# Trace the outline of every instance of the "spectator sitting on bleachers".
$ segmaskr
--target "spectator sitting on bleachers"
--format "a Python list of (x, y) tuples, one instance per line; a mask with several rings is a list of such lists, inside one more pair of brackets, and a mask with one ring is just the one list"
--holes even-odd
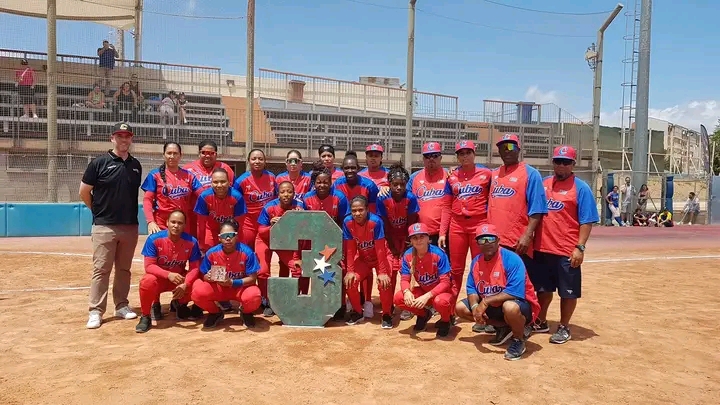
[(665, 207), (658, 215), (658, 227), (673, 227), (674, 225), (673, 221), (672, 220), (672, 213), (668, 210)]
[(115, 63), (115, 59), (119, 57), (115, 47), (106, 40), (103, 41), (103, 46), (97, 50), (97, 54), (99, 58), (99, 66), (105, 79), (105, 91), (109, 96), (111, 84), (111, 78), (112, 72), (114, 68)]
[(18, 90), (18, 102), (23, 105), (23, 114), (22, 118), (29, 118), (29, 113), (32, 113), (33, 118), (38, 118), (35, 100), (35, 72), (26, 59), (22, 59), (20, 69), (16, 70), (15, 77), (16, 81), (15, 85)]
[(184, 92), (181, 92), (178, 97), (177, 103), (178, 105), (178, 110), (180, 122), (182, 124), (187, 124), (186, 113), (186, 107), (185, 107), (187, 103), (186, 97)]
[(648, 212), (647, 215), (647, 222), (649, 227), (657, 227), (657, 213), (653, 212)]
[(88, 97), (84, 105), (89, 108), (93, 108), (100, 109), (105, 108), (105, 96), (101, 89), (100, 83), (95, 83), (92, 91), (89, 92)]
[(130, 121), (137, 122), (137, 107), (136, 109), (137, 101), (137, 97), (134, 91), (130, 87), (130, 83), (126, 81), (114, 95), (115, 104), (114, 107), (115, 121), (120, 121), (120, 114), (121, 110), (130, 110), (132, 117)]
[(700, 211), (699, 199), (694, 192), (689, 192), (688, 199), (683, 209), (683, 217), (677, 225), (682, 225), (685, 217), (688, 217), (688, 221), (687, 225), (691, 225), (695, 222)]
[(648, 225), (647, 221), (647, 217), (643, 212), (641, 208), (637, 208), (634, 213), (633, 216), (633, 226), (646, 226)]
[(162, 100), (160, 108), (161, 122), (163, 125), (167, 125), (174, 124), (175, 111), (176, 101), (177, 97), (175, 91), (170, 91), (168, 95)]
[(137, 74), (132, 73), (129, 80), (131, 90), (135, 93), (137, 98), (138, 104), (142, 104), (144, 100), (140, 87)]

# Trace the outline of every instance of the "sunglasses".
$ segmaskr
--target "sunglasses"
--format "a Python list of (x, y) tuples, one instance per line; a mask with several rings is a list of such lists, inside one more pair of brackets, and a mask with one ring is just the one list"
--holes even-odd
[(482, 245), (494, 243), (498, 240), (498, 238), (494, 236), (481, 236), (476, 239), (477, 243)]
[(217, 152), (213, 151), (203, 151), (202, 150), (201, 155), (211, 157), (211, 156), (215, 156)]
[(568, 166), (573, 164), (575, 162), (572, 160), (568, 159), (564, 159), (556, 158), (558, 159), (553, 159), (552, 161), (554, 165)]
[(432, 153), (428, 154), (424, 154), (423, 157), (429, 159), (436, 159), (440, 157), (441, 155), (441, 153)]
[(501, 150), (510, 151), (518, 150), (519, 149), (517, 145), (513, 143), (509, 142), (506, 142), (499, 145), (499, 149)]
[(234, 238), (237, 234), (237, 232), (223, 232), (225, 233), (221, 233), (218, 235), (221, 240), (225, 240)]
[(295, 165), (299, 164), (301, 161), (300, 159), (296, 158), (290, 158), (286, 159), (286, 161), (287, 164)]

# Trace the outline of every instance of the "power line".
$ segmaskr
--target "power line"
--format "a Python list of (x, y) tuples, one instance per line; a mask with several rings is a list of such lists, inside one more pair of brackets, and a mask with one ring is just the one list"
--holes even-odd
[(495, 1), (491, 0), (481, 0), (483, 1), (492, 4), (513, 9), (531, 12), (547, 14), (556, 15), (579, 16), (587, 16), (596, 15), (607, 14), (613, 11), (613, 10), (593, 12), (583, 12), (585, 13), (577, 12), (561, 12), (542, 10), (533, 9), (516, 6)]
[[(245, 19), (245, 16), (199, 16), (187, 14), (182, 14), (170, 13), (155, 11), (147, 10), (143, 10), (143, 14), (151, 14), (163, 16), (196, 19), (219, 20), (240, 20)], [(134, 8), (126, 7), (104, 3), (100, 3), (90, 0), (75, 0), (81, 3), (86, 3), (91, 4), (128, 11), (134, 14), (135, 10)]]

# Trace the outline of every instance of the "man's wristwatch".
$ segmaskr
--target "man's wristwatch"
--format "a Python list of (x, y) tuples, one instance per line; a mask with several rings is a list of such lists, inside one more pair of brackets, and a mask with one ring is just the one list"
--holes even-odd
[(579, 244), (575, 246), (576, 248), (582, 252), (586, 251), (585, 250), (585, 245)]

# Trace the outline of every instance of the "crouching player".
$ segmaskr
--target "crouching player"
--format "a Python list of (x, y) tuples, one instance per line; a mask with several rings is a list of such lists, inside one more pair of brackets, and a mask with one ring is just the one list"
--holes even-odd
[(238, 242), (238, 225), (235, 221), (231, 220), (221, 224), (219, 236), (221, 243), (209, 249), (206, 253), (200, 265), (199, 272), (202, 277), (197, 279), (193, 284), (191, 298), (196, 305), (210, 313), (202, 326), (206, 328), (215, 328), (224, 317), (224, 313), (215, 305), (215, 301), (227, 301), (234, 300), (240, 302), (240, 311), (244, 324), (248, 327), (252, 327), (256, 324), (252, 313), (260, 307), (261, 301), (260, 289), (256, 286), (257, 274), (260, 268), (256, 255), (248, 246)]
[(440, 320), (436, 324), (436, 336), (444, 337), (449, 334), (453, 312), (453, 307), (457, 294), (452, 287), (450, 263), (446, 254), (441, 248), (431, 245), (427, 226), (421, 223), (417, 223), (410, 226), (408, 232), (410, 239), (411, 247), (403, 253), (401, 268), (401, 290), (394, 297), (394, 304), (403, 310), (409, 311), (417, 316), (414, 331), (424, 331), (432, 314), (430, 307), (440, 314)]
[[(139, 333), (147, 332), (151, 328), (152, 320), (161, 320), (163, 316), (159, 299), (162, 292), (173, 292), (173, 297), (170, 307), (175, 309), (177, 318), (182, 319), (202, 316), (202, 311), (195, 306), (191, 311), (187, 305), (190, 299), (190, 294), (193, 283), (199, 276), (199, 267), (201, 255), (197, 239), (184, 232), (186, 225), (186, 215), (180, 210), (175, 210), (169, 214), (166, 224), (166, 229), (150, 235), (147, 239), (142, 251), (144, 258), (145, 273), (139, 284), (139, 290), (141, 309), (141, 316), (135, 330)], [(189, 271), (186, 271), (186, 266), (189, 261)]]
[(489, 324), (495, 327), (496, 333), (490, 344), (498, 346), (513, 338), (505, 354), (506, 360), (519, 360), (526, 351), (525, 341), (531, 330), (530, 326), (537, 317), (540, 308), (536, 294), (527, 274), (523, 261), (516, 253), (499, 246), (500, 242), (495, 225), (485, 224), (478, 227), (476, 240), (483, 252), (472, 260), (467, 280), (467, 297), (456, 304), (456, 315), (469, 320), (473, 320), (478, 324)]

